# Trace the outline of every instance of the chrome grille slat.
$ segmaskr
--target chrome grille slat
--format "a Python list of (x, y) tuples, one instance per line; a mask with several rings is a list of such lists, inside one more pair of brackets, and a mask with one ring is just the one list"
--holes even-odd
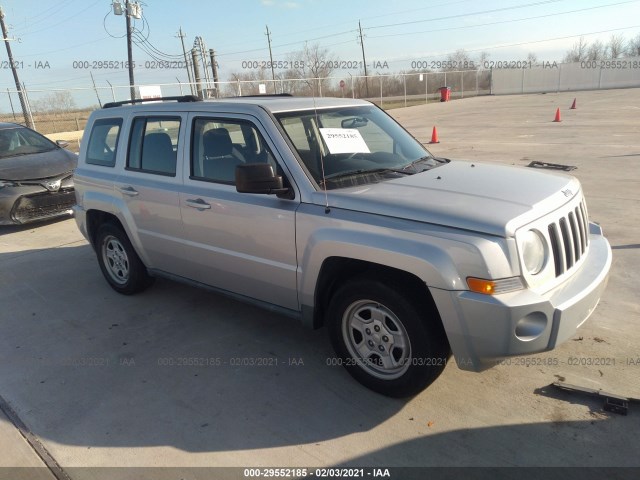
[(589, 244), (588, 217), (588, 213), (584, 199), (580, 204), (579, 206), (582, 213), (582, 217), (584, 222), (586, 235), (586, 243), (587, 247)]
[(573, 268), (586, 253), (589, 243), (588, 220), (586, 205), (583, 199), (579, 204), (565, 212), (565, 213), (554, 221), (548, 224), (548, 230), (555, 269), (555, 275), (557, 278)]
[(575, 216), (578, 223), (579, 230), (580, 234), (580, 241), (581, 253), (584, 253), (586, 249), (586, 233), (584, 221), (579, 207), (576, 207), (574, 211), (575, 211)]
[(567, 270), (571, 268), (575, 264), (575, 259), (573, 253), (573, 242), (569, 228), (567, 224), (567, 220), (564, 216), (559, 220), (560, 226), (560, 230), (563, 242), (564, 252), (565, 253)]
[(572, 236), (573, 242), (573, 250), (576, 263), (580, 258), (582, 252), (581, 249), (581, 245), (580, 234), (576, 220), (573, 212), (569, 212), (568, 219)]

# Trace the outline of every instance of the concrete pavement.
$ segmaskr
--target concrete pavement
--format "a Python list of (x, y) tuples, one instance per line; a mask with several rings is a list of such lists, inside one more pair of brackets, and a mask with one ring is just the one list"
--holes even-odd
[[(584, 187), (591, 218), (601, 223), (615, 251), (610, 283), (597, 310), (575, 338), (551, 352), (530, 357), (536, 364), (513, 361), (480, 374), (462, 372), (452, 363), (432, 386), (411, 400), (386, 399), (361, 387), (340, 368), (327, 365), (333, 355), (325, 331), (307, 331), (294, 321), (201, 290), (162, 280), (142, 294), (125, 298), (112, 291), (102, 277), (93, 252), (78, 232), (73, 220), (0, 230), (0, 393), (71, 478), (98, 478), (99, 472), (77, 467), (320, 466), (342, 465), (419, 466), (640, 466), (637, 443), (640, 415), (634, 410), (627, 418), (603, 411), (600, 400), (553, 391), (546, 386), (557, 379), (640, 398), (640, 340), (637, 286), (640, 282), (640, 227), (638, 223), (640, 168), (640, 89), (478, 98), (395, 110), (390, 112), (422, 142), (430, 140), (432, 126), (437, 125), (441, 143), (428, 148), (445, 157), (523, 165), (533, 160), (574, 165)], [(25, 447), (14, 434), (0, 448)], [(551, 123), (557, 105), (563, 107), (563, 122)], [(11, 432), (12, 426), (0, 416), (0, 432)], [(578, 110), (567, 111), (574, 97), (578, 97)]]

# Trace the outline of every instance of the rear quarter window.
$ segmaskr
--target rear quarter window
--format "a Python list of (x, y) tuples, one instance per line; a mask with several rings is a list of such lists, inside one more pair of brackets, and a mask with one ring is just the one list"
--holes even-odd
[(115, 167), (116, 154), (118, 142), (122, 124), (122, 118), (117, 118), (113, 119), (100, 119), (95, 121), (92, 127), (88, 142), (86, 158), (86, 163), (89, 164), (111, 167)]

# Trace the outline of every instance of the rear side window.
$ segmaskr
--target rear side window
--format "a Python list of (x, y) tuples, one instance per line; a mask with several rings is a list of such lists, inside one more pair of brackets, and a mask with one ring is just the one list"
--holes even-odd
[(163, 175), (176, 176), (176, 163), (180, 125), (180, 118), (174, 117), (136, 117), (132, 123), (127, 165), (128, 169)]
[(114, 167), (119, 136), (122, 124), (122, 118), (116, 118), (114, 119), (101, 119), (94, 122), (90, 135), (87, 149), (86, 162), (88, 164), (98, 165), (110, 167)]

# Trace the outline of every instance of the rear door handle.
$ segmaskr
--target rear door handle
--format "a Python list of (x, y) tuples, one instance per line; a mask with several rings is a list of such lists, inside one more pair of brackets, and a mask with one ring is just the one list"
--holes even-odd
[(201, 210), (206, 209), (211, 209), (211, 205), (199, 198), (197, 199), (187, 199), (186, 202), (187, 206)]
[(132, 187), (131, 186), (127, 186), (125, 187), (118, 187), (118, 190), (123, 194), (131, 197), (139, 195), (139, 192)]

